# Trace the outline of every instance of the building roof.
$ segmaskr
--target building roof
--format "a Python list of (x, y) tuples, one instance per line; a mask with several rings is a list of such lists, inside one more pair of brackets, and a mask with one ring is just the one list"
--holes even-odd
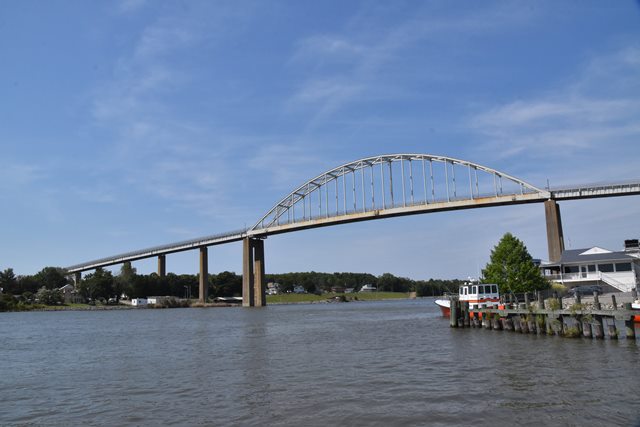
[(624, 261), (632, 261), (638, 259), (622, 251), (611, 251), (597, 247), (590, 248), (565, 250), (562, 253), (561, 259), (559, 262), (547, 264), (545, 265), (562, 265), (567, 264), (590, 263)]

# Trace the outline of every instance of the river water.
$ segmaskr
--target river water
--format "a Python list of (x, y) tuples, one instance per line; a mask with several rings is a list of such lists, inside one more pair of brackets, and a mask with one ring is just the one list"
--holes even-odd
[(640, 341), (600, 341), (517, 334), (479, 329), (450, 329), (431, 299), (272, 306), (254, 309), (231, 308), (7, 313), (0, 314), (0, 425), (262, 425), (305, 426), (572, 425), (640, 425), (640, 402), (638, 398)]

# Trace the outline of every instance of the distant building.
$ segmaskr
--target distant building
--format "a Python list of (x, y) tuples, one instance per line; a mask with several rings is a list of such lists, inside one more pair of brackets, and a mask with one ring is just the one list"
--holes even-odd
[(541, 263), (540, 267), (543, 274), (547, 279), (560, 283), (570, 288), (577, 286), (598, 285), (603, 286), (605, 291), (620, 291), (627, 292), (637, 288), (640, 281), (640, 246), (637, 239), (625, 240), (625, 249), (621, 251), (613, 251), (595, 246), (590, 248), (567, 250), (563, 251), (560, 261), (552, 263)]
[(148, 302), (146, 298), (133, 298), (135, 299), (131, 299), (131, 305), (134, 306), (140, 307), (141, 306), (145, 306), (149, 303)]
[(174, 297), (171, 296), (150, 296), (146, 298), (147, 302), (147, 304), (151, 304), (155, 305), (157, 304), (161, 304), (170, 299)]
[(334, 293), (345, 293), (346, 289), (344, 287), (334, 286), (335, 287), (331, 287), (331, 292)]
[(77, 293), (74, 286), (70, 284), (67, 284), (57, 289), (59, 289), (62, 293), (65, 304), (72, 303), (80, 303), (84, 302), (84, 298)]
[(300, 285), (295, 285), (293, 289), (293, 292), (298, 294), (302, 294), (306, 293), (306, 291), (304, 287)]
[(370, 284), (365, 284), (360, 290), (360, 292), (373, 292), (377, 290), (378, 289), (374, 286)]
[(269, 282), (268, 284), (267, 282), (267, 287), (266, 294), (269, 295), (276, 295), (280, 293), (281, 292), (280, 288), (280, 284), (279, 284), (275, 282)]

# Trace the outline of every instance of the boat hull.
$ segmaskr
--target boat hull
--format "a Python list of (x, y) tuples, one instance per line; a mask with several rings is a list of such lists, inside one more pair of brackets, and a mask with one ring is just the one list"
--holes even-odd
[(436, 302), (435, 303), (440, 309), (443, 317), (450, 317), (450, 300), (439, 299), (434, 301)]

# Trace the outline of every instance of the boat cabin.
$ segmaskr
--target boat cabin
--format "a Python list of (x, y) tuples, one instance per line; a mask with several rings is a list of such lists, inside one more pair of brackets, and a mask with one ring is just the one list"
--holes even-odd
[(499, 292), (497, 284), (480, 284), (476, 282), (471, 283), (467, 283), (459, 287), (459, 300), (468, 302), (470, 310), (472, 308), (476, 309), (481, 307), (483, 304), (487, 307), (496, 307), (499, 302)]

